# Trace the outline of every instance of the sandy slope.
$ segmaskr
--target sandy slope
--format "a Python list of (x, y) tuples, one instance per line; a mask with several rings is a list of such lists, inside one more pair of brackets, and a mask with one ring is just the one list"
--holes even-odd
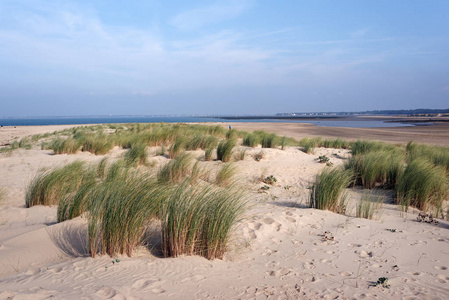
[[(39, 169), (63, 165), (78, 159), (94, 163), (103, 157), (85, 153), (74, 155), (51, 155), (50, 151), (32, 150), (18, 150), (10, 156), (0, 155), (0, 187), (6, 188), (6, 197), (0, 208), (0, 299), (182, 299), (402, 299), (449, 299), (449, 223), (441, 220), (438, 226), (416, 222), (416, 212), (403, 216), (394, 204), (386, 204), (375, 216), (375, 220), (360, 219), (307, 208), (306, 204), (310, 182), (323, 166), (315, 161), (318, 155), (327, 154), (335, 165), (341, 164), (348, 155), (347, 150), (319, 149), (312, 156), (294, 148), (285, 150), (263, 149), (264, 158), (258, 163), (251, 156), (260, 152), (261, 148), (248, 150), (245, 160), (237, 162), (240, 177), (250, 191), (254, 207), (235, 231), (230, 251), (224, 260), (209, 261), (201, 257), (161, 258), (156, 248), (140, 248), (134, 258), (120, 257), (120, 262), (114, 264), (109, 256), (93, 258), (87, 257), (85, 220), (80, 218), (56, 224), (56, 207), (42, 207), (24, 208), (24, 189), (31, 178)], [(262, 184), (258, 179), (262, 175), (273, 175), (278, 179), (277, 186), (271, 187), (267, 194), (256, 192)], [(371, 286), (380, 276), (389, 278), (390, 288)], [(355, 202), (363, 192), (359, 190), (349, 190), (350, 196)], [(123, 151), (116, 148), (107, 156), (118, 157)], [(335, 240), (325, 240), (324, 231), (330, 231)], [(163, 164), (166, 159), (158, 158), (156, 168)], [(214, 167), (221, 162), (210, 162)], [(355, 205), (349, 214), (354, 215)]]

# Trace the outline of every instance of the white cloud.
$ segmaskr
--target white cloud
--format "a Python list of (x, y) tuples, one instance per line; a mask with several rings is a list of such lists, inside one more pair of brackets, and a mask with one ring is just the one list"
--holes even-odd
[(238, 16), (252, 6), (253, 0), (233, 0), (224, 2), (222, 1), (206, 7), (186, 11), (179, 14), (172, 18), (169, 22), (169, 24), (181, 30), (185, 30), (185, 31), (198, 29), (207, 25), (221, 22)]

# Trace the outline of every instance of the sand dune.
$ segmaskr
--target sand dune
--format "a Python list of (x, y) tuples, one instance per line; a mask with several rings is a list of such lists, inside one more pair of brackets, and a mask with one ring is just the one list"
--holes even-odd
[[(318, 148), (314, 154), (306, 154), (296, 148), (281, 149), (248, 149), (245, 160), (236, 162), (240, 178), (250, 192), (253, 208), (235, 230), (229, 251), (223, 260), (209, 260), (199, 257), (161, 258), (156, 248), (140, 247), (132, 258), (103, 256), (91, 258), (86, 255), (86, 221), (82, 217), (56, 224), (56, 207), (24, 207), (25, 187), (38, 170), (61, 165), (80, 159), (89, 162), (99, 161), (103, 157), (85, 153), (70, 155), (53, 155), (47, 150), (17, 150), (10, 155), (0, 154), (0, 188), (6, 189), (6, 197), (0, 207), (0, 299), (259, 299), (449, 299), (449, 222), (442, 220), (438, 225), (416, 222), (417, 211), (411, 210), (404, 216), (393, 203), (388, 193), (381, 194), (386, 203), (375, 215), (373, 220), (355, 218), (355, 204), (364, 192), (358, 189), (348, 190), (353, 206), (343, 215), (307, 208), (308, 188), (314, 177), (324, 166), (316, 161), (317, 156), (326, 154), (336, 166), (343, 163), (350, 153), (346, 150)], [(258, 179), (262, 175), (274, 175), (279, 181), (265, 193), (257, 193), (262, 184)], [(373, 285), (382, 277), (388, 278), (389, 288)], [(117, 157), (122, 153), (120, 149), (115, 149), (106, 156)], [(252, 156), (263, 151), (264, 157), (259, 163)], [(253, 125), (241, 128), (236, 124), (235, 129), (250, 129)], [(278, 131), (290, 136), (290, 131), (282, 131), (283, 126)], [(156, 168), (167, 159), (159, 159)], [(325, 232), (329, 232), (333, 239), (326, 238)], [(0, 142), (5, 142), (6, 138), (0, 134)], [(30, 132), (42, 130), (33, 128)]]

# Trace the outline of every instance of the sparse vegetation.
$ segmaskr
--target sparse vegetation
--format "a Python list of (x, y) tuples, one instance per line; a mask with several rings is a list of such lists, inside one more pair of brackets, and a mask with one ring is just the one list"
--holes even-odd
[(223, 187), (227, 187), (231, 185), (233, 183), (232, 179), (235, 175), (237, 170), (235, 165), (232, 163), (225, 163), (221, 168), (216, 177), (216, 184)]
[(356, 207), (356, 217), (359, 218), (365, 218), (371, 220), (372, 220), (375, 212), (382, 207), (383, 203), (381, 197), (374, 197), (373, 195), (366, 193), (364, 193), (361, 198), (360, 202), (359, 203)]
[(207, 148), (205, 151), (205, 161), (211, 161), (212, 159), (213, 150), (215, 149), (211, 148)]
[(313, 153), (314, 149), (314, 148), (319, 147), (323, 145), (323, 139), (320, 137), (318, 137), (310, 138), (307, 137), (300, 140), (299, 145), (304, 149), (302, 150), (306, 153)]

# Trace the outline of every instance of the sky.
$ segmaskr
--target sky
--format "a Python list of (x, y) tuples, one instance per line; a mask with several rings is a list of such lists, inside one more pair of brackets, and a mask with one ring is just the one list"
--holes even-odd
[(384, 109), (449, 108), (449, 0), (338, 0), (269, 0), (190, 1), (160, 0), (135, 1), (115, 0), (0, 0), (0, 117), (106, 115), (201, 114), (270, 114), (286, 112), (358, 111)]

